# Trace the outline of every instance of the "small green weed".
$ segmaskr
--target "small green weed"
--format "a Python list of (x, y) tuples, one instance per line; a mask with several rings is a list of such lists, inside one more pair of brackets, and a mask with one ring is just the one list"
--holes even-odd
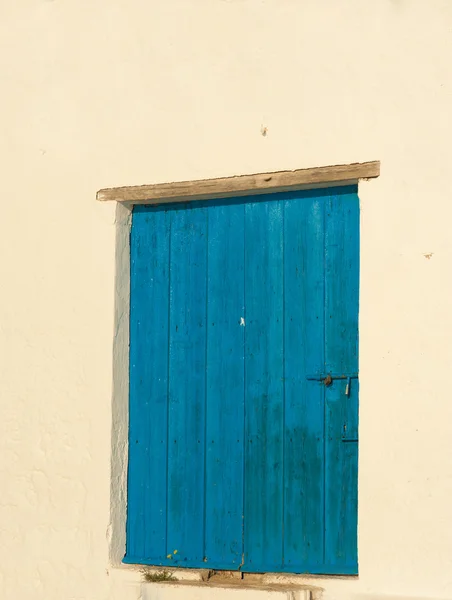
[(155, 571), (143, 570), (143, 577), (146, 582), (154, 582), (173, 581), (177, 580), (172, 573), (166, 570), (160, 571)]

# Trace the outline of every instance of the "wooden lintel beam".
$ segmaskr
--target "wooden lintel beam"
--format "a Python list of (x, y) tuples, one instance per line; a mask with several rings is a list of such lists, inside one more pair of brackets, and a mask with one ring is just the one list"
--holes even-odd
[(97, 200), (102, 201), (114, 201), (133, 204), (161, 204), (220, 198), (228, 198), (238, 196), (297, 190), (301, 190), (355, 184), (361, 179), (368, 179), (378, 177), (380, 173), (380, 161), (310, 168), (296, 170), (227, 177), (223, 178), (123, 187), (102, 189), (97, 194)]

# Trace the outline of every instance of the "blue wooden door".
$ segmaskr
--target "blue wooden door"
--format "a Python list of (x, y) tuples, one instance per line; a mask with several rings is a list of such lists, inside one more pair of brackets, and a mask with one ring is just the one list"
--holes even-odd
[(134, 209), (131, 239), (130, 398), (127, 545), (125, 562), (261, 572), (357, 573), (358, 343), (359, 203), (355, 186), (311, 192), (297, 192)]

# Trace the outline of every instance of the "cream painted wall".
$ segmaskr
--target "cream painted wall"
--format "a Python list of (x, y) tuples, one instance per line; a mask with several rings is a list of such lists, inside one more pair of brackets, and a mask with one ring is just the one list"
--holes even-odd
[[(448, 381), (452, 360), (451, 264), (452, 64), (452, 2), (448, 0), (126, 0), (3, 0), (0, 4), (0, 69), (2, 74), (0, 155), (2, 163), (0, 336), (0, 598), (7, 600), (136, 600), (140, 594), (137, 575), (110, 566), (109, 540), (118, 553), (121, 541), (110, 522), (110, 449), (112, 413), (113, 358), (116, 244), (115, 206), (96, 203), (94, 194), (100, 188), (381, 159), (382, 178), (362, 185), (361, 391), (359, 521), (359, 580), (322, 580), (326, 598), (389, 597), (452, 598), (452, 409)], [(127, 296), (119, 278), (116, 293), (125, 302)], [(125, 383), (116, 376), (116, 395)], [(126, 426), (116, 412), (115, 425)], [(125, 453), (120, 446), (115, 461)]]

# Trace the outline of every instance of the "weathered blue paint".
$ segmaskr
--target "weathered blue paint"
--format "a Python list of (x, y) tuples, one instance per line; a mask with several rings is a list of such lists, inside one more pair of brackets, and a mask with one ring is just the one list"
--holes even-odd
[[(321, 191), (292, 193), (134, 209), (131, 239), (130, 406), (127, 542), (125, 562), (251, 571), (298, 572), (352, 574), (357, 572), (358, 312), (359, 241), (359, 204), (355, 186)], [(332, 374), (332, 384), (326, 388), (321, 380)]]
[(241, 319), (245, 320), (244, 293), (244, 204), (225, 205), (216, 204), (209, 208), (209, 245), (207, 275), (207, 327), (206, 416), (205, 521), (204, 526), (205, 554), (208, 563), (227, 564), (232, 568), (238, 568), (242, 560), (243, 495), (244, 429), (244, 342), (245, 328)]
[[(325, 371), (349, 374), (358, 371), (358, 309), (359, 287), (359, 214), (356, 195), (352, 193), (333, 194), (326, 199), (325, 210)], [(351, 434), (352, 439), (357, 437), (358, 401), (358, 380), (350, 386), (350, 394), (346, 395), (346, 380), (333, 380), (333, 384), (325, 389), (325, 513), (327, 517), (325, 531), (325, 565), (335, 572), (341, 569), (357, 569), (357, 482), (358, 448), (357, 443), (342, 444), (342, 438)]]
[(169, 378), (168, 401), (169, 406), (168, 443), (168, 502), (167, 513), (172, 516), (167, 521), (167, 553), (174, 555), (174, 563), (201, 561), (204, 555), (203, 540), (204, 505), (204, 465), (206, 389), (205, 383), (206, 361), (206, 286), (207, 252), (207, 209), (203, 207), (182, 207), (172, 212), (171, 228), (169, 326)]
[(244, 561), (243, 570), (258, 571), (263, 564), (277, 564), (281, 563), (283, 510), (284, 362), (284, 273), (283, 269), (284, 247), (284, 201), (272, 197), (247, 203), (245, 207), (245, 297), (246, 317), (245, 340), (245, 438)]
[(323, 197), (309, 197), (299, 200), (285, 200), (284, 296), (285, 300), (285, 396), (284, 526), (283, 567), (289, 571), (308, 571), (320, 570), (323, 564), (324, 497), (323, 480), (324, 449), (323, 445), (324, 427), (324, 410), (323, 387), (306, 382), (306, 373), (319, 372), (324, 363), (324, 236)]
[(138, 556), (161, 556), (166, 554), (167, 477), (166, 472), (167, 448), (168, 337), (169, 269), (170, 214), (162, 211), (145, 211), (135, 218), (131, 238), (131, 245), (133, 257), (133, 273), (131, 279), (130, 335), (132, 342), (130, 348), (130, 386), (128, 503), (127, 540), (133, 540), (134, 554)]

